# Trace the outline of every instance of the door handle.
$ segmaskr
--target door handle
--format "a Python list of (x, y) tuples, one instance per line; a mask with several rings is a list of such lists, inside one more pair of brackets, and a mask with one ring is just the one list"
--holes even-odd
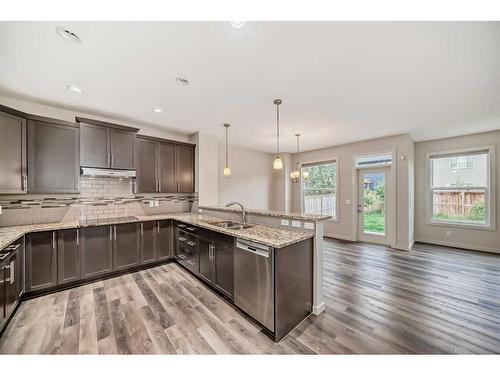
[(112, 167), (111, 166), (111, 155), (108, 151), (107, 156), (107, 162), (108, 166)]

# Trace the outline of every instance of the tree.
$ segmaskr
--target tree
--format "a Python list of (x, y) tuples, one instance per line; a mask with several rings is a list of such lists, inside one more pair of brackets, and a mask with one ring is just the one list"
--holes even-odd
[(332, 193), (336, 188), (335, 184), (336, 180), (336, 167), (334, 163), (330, 164), (324, 164), (304, 167), (303, 170), (309, 172), (309, 176), (307, 180), (305, 180), (304, 185), (306, 195), (316, 195)]

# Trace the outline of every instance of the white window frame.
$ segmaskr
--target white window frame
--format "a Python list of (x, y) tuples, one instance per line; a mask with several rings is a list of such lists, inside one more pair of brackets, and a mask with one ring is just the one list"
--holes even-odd
[[(495, 230), (496, 226), (496, 209), (495, 162), (496, 158), (494, 145), (487, 146), (432, 152), (426, 154), (427, 176), (427, 182), (426, 186), (427, 192), (426, 197), (427, 223), (428, 225), (475, 229), (488, 230)], [(486, 151), (488, 155), (487, 160), (487, 171), (488, 171), (486, 188), (473, 186), (442, 188), (434, 188), (432, 178), (433, 178), (432, 159), (436, 157), (444, 157), (461, 156), (459, 154), (476, 153), (481, 151)], [(464, 190), (485, 189), (485, 198), (486, 218), (485, 223), (478, 223), (454, 221), (438, 221), (433, 219), (433, 192), (439, 190)]]
[[(335, 183), (335, 207), (334, 216), (326, 221), (333, 222), (340, 222), (339, 215), (340, 211), (339, 210), (339, 166), (338, 157), (334, 157), (327, 160), (315, 161), (311, 161), (303, 163), (302, 162), (299, 166), (302, 174), (302, 168), (305, 167), (326, 164), (335, 164), (336, 168)], [(305, 181), (301, 178), (300, 190), (301, 206), (301, 210), (302, 214), (305, 214), (304, 185)]]

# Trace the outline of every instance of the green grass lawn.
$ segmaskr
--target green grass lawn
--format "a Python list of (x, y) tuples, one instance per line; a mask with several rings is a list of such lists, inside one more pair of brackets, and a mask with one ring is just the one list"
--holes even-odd
[(364, 216), (364, 231), (366, 232), (379, 233), (383, 234), (385, 231), (385, 218), (383, 213), (365, 213)]

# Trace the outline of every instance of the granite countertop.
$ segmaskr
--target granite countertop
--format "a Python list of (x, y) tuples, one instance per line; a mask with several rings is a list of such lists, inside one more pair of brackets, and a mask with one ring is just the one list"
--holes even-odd
[[(326, 215), (311, 214), (307, 214), (297, 213), (289, 211), (273, 211), (269, 210), (249, 209), (245, 209), (246, 213), (253, 215), (271, 217), (275, 217), (284, 219), (301, 220), (313, 222), (319, 222), (327, 220), (333, 217)], [(199, 209), (229, 212), (234, 213), (241, 213), (241, 209), (233, 207), (209, 206), (200, 206)]]
[(222, 219), (194, 213), (178, 213), (176, 214), (171, 214), (144, 216), (139, 216), (123, 218), (112, 218), (107, 221), (106, 220), (85, 222), (73, 221), (5, 227), (0, 228), (0, 250), (28, 233), (88, 227), (151, 221), (158, 220), (174, 219), (178, 221), (197, 226), (235, 237), (252, 241), (276, 248), (281, 248), (314, 237), (313, 231), (291, 231), (263, 225), (254, 225), (250, 228), (238, 230), (223, 228), (213, 225), (213, 223), (223, 221)]

